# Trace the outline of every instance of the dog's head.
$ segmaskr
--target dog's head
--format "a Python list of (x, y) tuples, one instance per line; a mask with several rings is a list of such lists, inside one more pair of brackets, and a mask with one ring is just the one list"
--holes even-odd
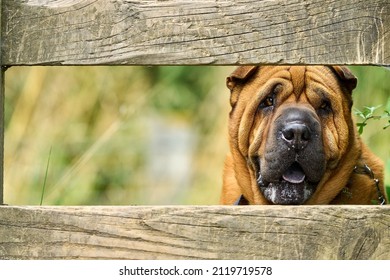
[[(230, 115), (230, 144), (234, 161), (235, 175), (242, 192), (251, 203), (272, 204), (306, 204), (324, 189), (325, 182), (347, 152), (349, 143), (353, 137), (354, 131), (351, 115), (352, 98), (351, 93), (356, 86), (357, 80), (347, 68), (338, 66), (261, 66), (243, 66), (236, 69), (227, 79), (227, 85), (231, 92), (230, 102), (232, 107)], [(248, 167), (243, 172), (242, 165)]]

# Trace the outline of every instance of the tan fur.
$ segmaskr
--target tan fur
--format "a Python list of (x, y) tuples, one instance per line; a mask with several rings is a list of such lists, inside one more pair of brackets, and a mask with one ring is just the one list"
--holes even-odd
[(230, 152), (227, 156), (224, 167), (223, 186), (220, 203), (225, 204), (233, 204), (243, 194), (250, 204), (270, 204), (263, 196), (257, 185), (255, 172), (250, 159), (252, 155), (261, 155), (264, 151), (268, 134), (278, 113), (278, 109), (270, 116), (263, 118), (255, 117), (260, 98), (264, 98), (262, 91), (266, 92), (268, 86), (276, 81), (283, 85), (283, 90), (280, 95), (284, 102), (279, 106), (303, 106), (315, 112), (314, 105), (317, 99), (314, 89), (322, 88), (329, 93), (332, 99), (333, 118), (322, 120), (322, 136), (326, 159), (326, 171), (315, 192), (305, 204), (371, 204), (373, 200), (378, 200), (378, 196), (373, 179), (367, 175), (353, 173), (354, 167), (358, 165), (367, 164), (372, 170), (376, 178), (380, 180), (380, 187), (383, 194), (383, 163), (362, 142), (357, 132), (351, 116), (350, 105), (352, 101), (350, 95), (352, 90), (356, 85), (356, 78), (344, 67), (306, 66), (265, 66), (259, 67), (246, 66), (238, 68), (227, 80), (227, 85), (231, 92), (231, 100), (232, 110), (230, 114), (229, 127), (229, 134)]

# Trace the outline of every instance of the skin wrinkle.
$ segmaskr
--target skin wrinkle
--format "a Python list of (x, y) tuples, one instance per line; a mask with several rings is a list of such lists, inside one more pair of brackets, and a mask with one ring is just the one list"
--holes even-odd
[[(341, 140), (349, 138), (347, 135), (340, 135), (344, 137), (339, 137), (340, 128), (347, 125), (345, 122), (340, 124), (336, 117), (340, 113), (345, 117), (341, 119), (344, 120), (346, 115), (344, 109), (338, 100), (337, 95), (337, 91), (340, 92), (340, 88), (337, 84), (331, 83), (324, 83), (323, 76), (329, 78), (329, 75), (334, 75), (331, 71), (323, 73), (317, 71), (317, 74), (313, 80), (317, 87), (313, 90), (319, 92), (323, 95), (326, 93), (330, 97), (326, 97), (331, 101), (332, 110), (331, 114), (332, 114), (333, 126), (326, 125), (323, 127), (327, 130), (329, 130), (334, 139), (333, 143), (338, 147), (331, 149), (333, 156), (330, 154), (329, 158), (332, 162), (331, 166), (336, 167), (338, 162), (340, 158), (341, 151), (345, 151), (346, 146), (341, 144), (346, 142)], [(312, 78), (314, 75), (308, 75)], [(320, 81), (318, 77), (322, 79)], [(330, 140), (329, 137), (328, 135), (328, 140)]]
[[(249, 145), (248, 154), (248, 156), (252, 156), (259, 153), (260, 147), (262, 142), (266, 142), (261, 140), (266, 139), (267, 139), (267, 135), (262, 135), (261, 132), (262, 134), (261, 128), (263, 128), (264, 126), (265, 131), (269, 131), (268, 127), (275, 121), (275, 115), (273, 120), (270, 116), (263, 116), (263, 120), (260, 125), (257, 132), (254, 132), (257, 136), (252, 144)], [(276, 84), (279, 84), (286, 83), (286, 81), (282, 79), (277, 78), (270, 80), (270, 81), (268, 86), (267, 84), (265, 90), (259, 92), (259, 98), (255, 100), (253, 104), (257, 108), (262, 101), (269, 95), (270, 91), (270, 89), (273, 89)], [(260, 118), (256, 118), (256, 121), (260, 122)], [(255, 120), (252, 124), (252, 128), (255, 124)], [(261, 114), (263, 114), (262, 111)]]
[[(351, 146), (345, 146), (340, 145), (340, 141), (345, 138), (339, 136), (338, 132), (344, 130), (340, 128), (344, 125), (347, 126), (347, 123), (340, 124), (336, 119), (336, 115), (340, 113), (343, 117), (343, 121), (346, 117), (344, 107), (335, 101), (341, 100), (338, 97), (337, 92), (342, 92), (339, 86), (329, 82), (327, 83), (323, 80), (331, 79), (334, 74), (330, 71), (325, 73), (317, 71), (315, 68), (316, 76), (315, 74), (315, 79), (318, 84), (316, 85), (322, 88), (326, 88), (325, 92), (330, 95), (329, 99), (330, 99), (332, 103), (332, 126), (324, 125), (325, 130), (324, 133), (324, 137), (328, 137), (328, 141), (331, 154), (329, 160), (332, 160), (328, 167), (331, 169), (334, 169), (340, 164), (341, 154), (347, 153)], [(323, 182), (319, 184), (317, 192), (309, 201), (309, 202), (315, 199), (321, 191), (324, 184), (329, 181), (332, 181), (331, 177), (332, 173), (331, 170), (329, 170), (324, 177)], [(335, 198), (330, 196), (328, 197), (324, 197), (320, 202), (328, 200)], [(350, 141), (346, 140), (347, 143), (351, 143), (354, 141)], [(348, 139), (349, 132), (348, 134), (347, 132), (346, 139)], [(321, 77), (321, 80), (317, 79)], [(325, 79), (322, 78), (325, 76)]]
[[(306, 82), (306, 66), (298, 66), (294, 67), (289, 67), (290, 77), (293, 87), (293, 91), (296, 97), (296, 101), (297, 99), (298, 101), (300, 96), (304, 90)], [(303, 79), (301, 78), (303, 75)]]
[[(333, 135), (337, 144), (338, 148), (340, 154), (344, 153), (347, 147), (348, 131), (344, 133), (342, 129), (342, 127), (346, 127), (348, 125), (345, 120), (347, 115), (345, 109), (340, 102), (333, 102), (332, 106), (334, 106), (334, 111), (336, 112), (332, 114), (334, 127)], [(336, 118), (336, 115), (341, 115), (344, 117), (342, 118)], [(336, 91), (332, 92), (331, 93), (331, 94), (336, 95)], [(333, 96), (333, 100), (337, 100), (337, 98)], [(350, 112), (348, 109), (348, 113), (350, 114)]]

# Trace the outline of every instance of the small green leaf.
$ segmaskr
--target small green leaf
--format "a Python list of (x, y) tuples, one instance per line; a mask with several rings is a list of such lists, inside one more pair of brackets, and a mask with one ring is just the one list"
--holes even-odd
[(356, 114), (354, 115), (360, 116), (358, 117), (364, 118), (364, 114), (360, 111), (361, 110), (355, 109), (354, 113)]
[(359, 134), (361, 135), (363, 132), (364, 127), (368, 124), (364, 123), (357, 123), (358, 129)]
[(369, 106), (365, 106), (363, 112), (363, 116), (364, 114), (365, 118), (371, 118), (373, 115), (375, 111), (376, 110), (383, 105), (379, 105), (377, 106), (373, 106), (375, 107)]

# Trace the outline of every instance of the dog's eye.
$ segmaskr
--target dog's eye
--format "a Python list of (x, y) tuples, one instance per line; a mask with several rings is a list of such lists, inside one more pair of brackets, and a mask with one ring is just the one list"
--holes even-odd
[(331, 111), (332, 110), (330, 101), (328, 100), (323, 100), (320, 106), (319, 105), (319, 110), (325, 113), (327, 113)]
[(265, 108), (270, 107), (274, 105), (274, 97), (275, 96), (271, 95), (269, 96), (268, 96), (260, 103), (259, 108)]
[(266, 107), (273, 106), (274, 104), (274, 97), (272, 96), (268, 96), (263, 102), (264, 106)]
[(274, 86), (272, 90), (264, 100), (259, 104), (258, 109), (263, 109), (273, 107), (276, 103), (276, 96), (281, 92), (283, 88), (281, 84), (278, 84)]

